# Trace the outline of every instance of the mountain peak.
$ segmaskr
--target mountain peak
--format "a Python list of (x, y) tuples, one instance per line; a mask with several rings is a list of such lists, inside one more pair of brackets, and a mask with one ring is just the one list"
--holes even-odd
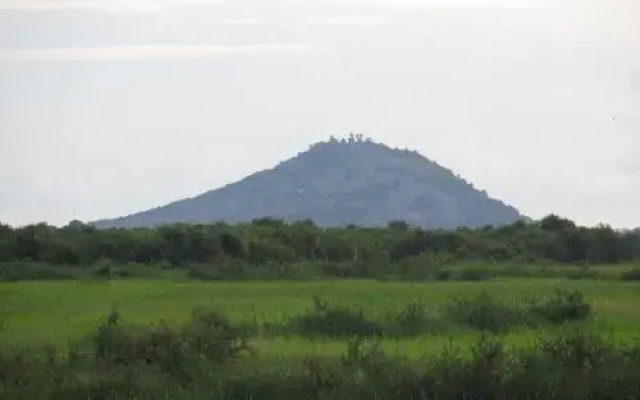
[(351, 224), (366, 226), (386, 225), (389, 221), (403, 220), (411, 225), (435, 229), (507, 224), (523, 218), (516, 209), (490, 197), (447, 169), (414, 151), (394, 149), (358, 134), (350, 134), (345, 138), (338, 139), (332, 136), (326, 141), (313, 144), (306, 150), (272, 168), (255, 173), (239, 181), (189, 199), (182, 200), (154, 209), (112, 220), (97, 221), (95, 225), (102, 228), (148, 226), (170, 223), (207, 223), (221, 221), (231, 223), (248, 222), (256, 218), (271, 217), (290, 221), (310, 219), (320, 226), (337, 226)]

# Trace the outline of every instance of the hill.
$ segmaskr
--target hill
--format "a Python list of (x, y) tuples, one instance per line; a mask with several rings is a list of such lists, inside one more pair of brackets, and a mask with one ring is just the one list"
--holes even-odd
[(380, 226), (394, 220), (403, 220), (414, 226), (434, 229), (438, 228), (475, 227), (506, 224), (524, 218), (516, 209), (490, 197), (447, 169), (413, 151), (394, 149), (358, 136), (340, 140), (334, 138), (313, 145), (306, 151), (277, 165), (273, 168), (255, 173), (239, 181), (205, 193), (150, 210), (111, 220), (95, 221), (94, 225), (100, 228), (152, 226), (169, 223), (205, 223), (219, 221), (234, 223), (250, 221), (255, 218), (272, 217), (290, 221), (311, 218), (318, 226), (338, 226), (348, 224), (367, 226)]

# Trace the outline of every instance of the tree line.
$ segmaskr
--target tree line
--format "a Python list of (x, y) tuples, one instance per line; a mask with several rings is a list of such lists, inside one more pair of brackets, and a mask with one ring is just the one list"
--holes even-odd
[(349, 226), (338, 228), (320, 228), (309, 220), (287, 223), (277, 219), (267, 218), (256, 219), (250, 223), (231, 225), (220, 223), (204, 225), (175, 224), (149, 228), (99, 230), (92, 226), (75, 221), (66, 226), (58, 228), (42, 223), (15, 228), (0, 223), (0, 262), (23, 261), (74, 266), (91, 265), (101, 260), (106, 260), (116, 263), (168, 263), (176, 266), (192, 263), (213, 263), (223, 260), (239, 260), (254, 265), (300, 263), (311, 261), (369, 263), (374, 262), (397, 262), (426, 253), (446, 256), (448, 260), (459, 261), (472, 260), (533, 262), (544, 261), (583, 264), (613, 264), (640, 259), (640, 235), (634, 231), (622, 232), (605, 225), (585, 227), (555, 215), (550, 215), (536, 222), (521, 221), (504, 226), (475, 229), (461, 228), (453, 231), (425, 230), (411, 227), (403, 221), (392, 221), (386, 227), (372, 228)]

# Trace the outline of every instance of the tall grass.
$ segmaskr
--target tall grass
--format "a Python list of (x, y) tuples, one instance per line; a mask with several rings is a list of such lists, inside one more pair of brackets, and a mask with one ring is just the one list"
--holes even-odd
[(381, 325), (366, 318), (362, 309), (354, 310), (345, 307), (337, 306), (332, 306), (326, 301), (314, 298), (314, 308), (306, 313), (292, 318), (284, 323), (281, 330), (284, 332), (310, 336), (318, 335), (336, 338), (343, 336), (372, 337), (381, 335), (383, 329)]
[(432, 309), (419, 302), (411, 302), (388, 314), (384, 321), (377, 321), (367, 316), (362, 308), (331, 305), (328, 301), (314, 298), (313, 307), (302, 314), (284, 320), (279, 323), (266, 323), (262, 330), (256, 327), (255, 331), (269, 332), (272, 337), (280, 334), (332, 338), (351, 337), (368, 338), (380, 336), (400, 338), (432, 333), (445, 333), (461, 329), (471, 329), (483, 332), (499, 333), (518, 325), (538, 326), (543, 325), (556, 325), (568, 322), (586, 320), (591, 314), (591, 307), (580, 292), (557, 289), (553, 295), (539, 298), (532, 298), (520, 303), (513, 302), (509, 303), (499, 301), (484, 291), (473, 297), (456, 296), (439, 309)]
[[(553, 298), (557, 287), (564, 287), (570, 292), (576, 288), (585, 295), (584, 301), (590, 304), (588, 324), (605, 333), (614, 328), (618, 334), (630, 337), (640, 334), (636, 321), (640, 320), (640, 293), (634, 283), (526, 279), (475, 282), (409, 283), (362, 281), (287, 282), (177, 282), (158, 280), (55, 282), (25, 282), (0, 284), (0, 320), (4, 320), (5, 328), (0, 331), (0, 342), (16, 345), (36, 345), (46, 342), (63, 345), (77, 338), (96, 324), (96, 316), (116, 306), (126, 320), (136, 324), (146, 324), (162, 319), (173, 325), (188, 321), (190, 309), (196, 306), (213, 307), (235, 325), (246, 326), (268, 337), (273, 335), (272, 326), (281, 326), (296, 317), (314, 312), (313, 297), (325, 300), (330, 307), (361, 313), (365, 319), (383, 327), (385, 338), (397, 338), (428, 334), (466, 335), (465, 331), (477, 330), (457, 317), (453, 318), (447, 309), (454, 299), (473, 303), (476, 296), (483, 292), (489, 293), (494, 304), (520, 310)], [(538, 313), (533, 321), (507, 326), (502, 332), (527, 330), (525, 336), (531, 334), (529, 327), (534, 328), (549, 323)]]
[(534, 348), (509, 351), (499, 338), (490, 334), (481, 335), (465, 354), (456, 346), (445, 347), (439, 354), (417, 361), (389, 357), (380, 351), (375, 342), (367, 344), (359, 337), (351, 341), (340, 358), (307, 358), (301, 362), (282, 360), (278, 365), (253, 353), (247, 344), (243, 330), (235, 327), (217, 313), (195, 313), (184, 326), (173, 327), (160, 323), (144, 327), (125, 325), (117, 313), (113, 311), (86, 340), (63, 352), (54, 348), (18, 352), (0, 348), (0, 398), (5, 399), (226, 399), (399, 399), (606, 399), (638, 399), (640, 384), (640, 350), (639, 346), (622, 346), (580, 330), (568, 330), (555, 337), (540, 339)]
[[(632, 327), (638, 293), (634, 283), (590, 281), (526, 280), (466, 282), (462, 281), (419, 284), (363, 281), (298, 283), (277, 282), (211, 283), (144, 281), (115, 281), (16, 283), (0, 285), (0, 321), (5, 320), (5, 329), (0, 328), (0, 399), (292, 399), (528, 399), (638, 399), (640, 356), (639, 346), (624, 346), (591, 332), (598, 327), (589, 320), (602, 317), (603, 308), (628, 312), (628, 326)], [(51, 331), (63, 338), (56, 347), (17, 347), (7, 344), (19, 336), (29, 344), (41, 344)], [(394, 343), (400, 346), (413, 340), (412, 356), (394, 355), (389, 346)], [(526, 329), (531, 343), (510, 347), (508, 340)], [(118, 307), (95, 326), (95, 316), (115, 303)], [(466, 340), (443, 346), (449, 333)], [(317, 342), (320, 352), (306, 351)], [(206, 306), (188, 313), (196, 303)], [(617, 324), (623, 314), (612, 314)], [(438, 341), (421, 340), (429, 334)], [(63, 342), (75, 337), (67, 347)], [(335, 353), (323, 352), (331, 346)]]

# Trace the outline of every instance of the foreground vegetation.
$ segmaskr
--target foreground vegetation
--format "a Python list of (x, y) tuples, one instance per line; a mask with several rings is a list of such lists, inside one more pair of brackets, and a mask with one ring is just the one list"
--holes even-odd
[[(637, 399), (640, 394), (640, 348), (636, 345), (617, 345), (592, 334), (568, 328), (561, 334), (541, 339), (531, 348), (507, 349), (499, 337), (484, 332), (465, 353), (457, 346), (445, 346), (440, 352), (425, 359), (389, 358), (374, 345), (366, 345), (358, 334), (352, 339), (338, 358), (308, 357), (301, 359), (276, 360), (261, 358), (250, 345), (247, 332), (216, 313), (196, 311), (187, 322), (177, 327), (163, 323), (145, 327), (124, 326), (117, 312), (112, 312), (85, 340), (63, 352), (53, 347), (40, 351), (0, 352), (0, 398), (7, 399), (241, 399), (330, 399), (567, 399)], [(590, 309), (576, 294), (559, 294), (528, 310), (533, 313), (542, 312), (547, 323), (561, 323), (551, 315), (582, 319), (586, 317)], [(477, 305), (458, 302), (456, 307), (465, 314), (464, 321), (476, 320)], [(349, 317), (337, 317), (335, 326), (351, 326), (352, 312)], [(501, 316), (505, 309), (500, 309), (495, 307), (485, 310), (486, 316)], [(311, 324), (306, 327), (321, 334), (323, 326)], [(324, 318), (322, 310), (316, 310), (316, 318)]]
[(634, 282), (527, 278), (471, 282), (467, 281), (413, 283), (346, 280), (311, 282), (205, 282), (161, 280), (88, 280), (57, 282), (20, 282), (0, 284), (0, 399), (255, 399), (379, 399), (640, 399), (640, 350), (637, 345), (640, 334), (640, 292)]

